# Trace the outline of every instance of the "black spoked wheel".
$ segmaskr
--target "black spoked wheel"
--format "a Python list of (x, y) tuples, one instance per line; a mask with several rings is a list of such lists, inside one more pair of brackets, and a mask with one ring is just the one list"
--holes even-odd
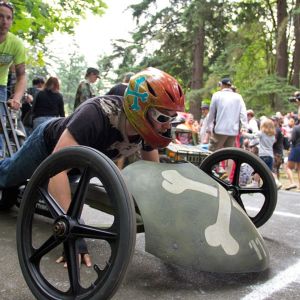
[[(19, 260), (24, 277), (34, 296), (38, 299), (110, 299), (123, 279), (134, 250), (136, 231), (134, 204), (118, 169), (110, 159), (96, 150), (86, 147), (70, 147), (62, 150), (48, 157), (39, 167), (33, 175), (26, 188), (21, 204), (17, 227), (17, 243)], [(109, 214), (92, 208), (88, 203), (89, 186), (98, 183), (105, 192), (105, 203), (110, 209)], [(63, 186), (62, 178), (69, 180), (65, 174), (75, 168), (78, 174), (76, 184), (72, 183), (72, 196), (69, 189), (64, 195), (62, 188), (58, 194), (60, 196), (55, 196), (57, 191), (53, 190), (53, 182), (59, 179), (59, 187)], [(79, 261), (79, 242), (85, 241), (92, 259), (93, 266), (89, 268)], [(37, 205), (42, 199), (51, 214), (50, 218), (36, 214)], [(59, 203), (67, 195), (71, 202), (66, 212)], [(67, 267), (55, 262), (63, 251), (67, 263)], [(92, 200), (102, 202), (100, 193), (99, 199)]]
[(244, 210), (257, 228), (265, 223), (272, 215), (277, 203), (277, 188), (272, 173), (261, 159), (248, 151), (236, 148), (225, 148), (217, 151), (208, 156), (202, 163), (200, 168), (224, 187), (227, 191), (231, 193), (234, 198)]

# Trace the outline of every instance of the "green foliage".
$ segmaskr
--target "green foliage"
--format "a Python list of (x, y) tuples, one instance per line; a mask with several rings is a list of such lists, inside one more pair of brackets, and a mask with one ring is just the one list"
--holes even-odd
[(29, 44), (34, 45), (37, 43), (43, 43), (46, 36), (56, 31), (71, 33), (73, 33), (74, 27), (79, 21), (80, 17), (85, 17), (87, 12), (90, 11), (95, 14), (102, 15), (107, 5), (101, 0), (71, 0), (67, 1), (59, 0), (46, 1), (38, 0), (32, 1), (34, 0), (12, 0), (12, 2), (15, 7), (14, 24), (11, 31), (17, 34), (28, 42)]

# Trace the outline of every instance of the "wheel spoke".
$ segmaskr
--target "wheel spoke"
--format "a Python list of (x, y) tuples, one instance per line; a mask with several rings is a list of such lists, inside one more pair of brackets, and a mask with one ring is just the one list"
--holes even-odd
[(244, 204), (240, 196), (238, 196), (234, 197), (234, 198), (244, 211), (247, 213), (246, 209), (245, 208)]
[(43, 187), (39, 186), (38, 189), (40, 195), (47, 206), (51, 214), (54, 219), (61, 215), (64, 215), (64, 212), (60, 206), (54, 198), (49, 194), (48, 190)]
[(78, 218), (81, 214), (82, 208), (84, 204), (84, 200), (86, 193), (88, 189), (88, 185), (90, 180), (91, 172), (89, 167), (88, 167), (86, 168), (85, 168), (81, 176), (77, 187), (73, 198), (67, 213), (69, 215), (73, 218)]
[(100, 239), (109, 241), (110, 240), (112, 241), (117, 239), (119, 234), (110, 230), (102, 229), (93, 227), (86, 225), (80, 224), (78, 225), (73, 227), (72, 230), (72, 234), (75, 236), (85, 238)]
[(237, 159), (236, 161), (235, 159), (233, 166), (232, 166), (234, 169), (234, 174), (232, 182), (233, 185), (238, 186), (239, 186), (240, 173), (242, 161)]
[(61, 240), (59, 240), (52, 235), (48, 240), (43, 243), (39, 248), (34, 251), (30, 258), (30, 261), (34, 263), (38, 263), (44, 255), (48, 253), (53, 249), (58, 246), (61, 242)]
[(77, 252), (76, 254), (75, 240), (71, 239), (67, 240), (69, 241), (64, 242), (64, 254), (66, 259), (67, 265), (70, 284), (70, 291), (72, 295), (77, 295), (79, 294), (81, 289), (80, 282), (80, 281), (79, 258)]

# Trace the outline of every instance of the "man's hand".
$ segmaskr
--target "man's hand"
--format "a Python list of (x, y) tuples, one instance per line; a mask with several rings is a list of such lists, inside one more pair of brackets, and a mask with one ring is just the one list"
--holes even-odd
[(17, 110), (20, 109), (21, 105), (20, 101), (14, 99), (10, 99), (6, 102), (8, 102), (8, 106), (12, 108), (13, 109)]

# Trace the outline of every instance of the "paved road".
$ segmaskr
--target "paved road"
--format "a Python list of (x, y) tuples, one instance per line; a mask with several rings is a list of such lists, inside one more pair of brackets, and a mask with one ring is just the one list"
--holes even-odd
[[(165, 300), (186, 299), (190, 300), (203, 299), (241, 299), (245, 300), (272, 299), (279, 300), (300, 299), (300, 200), (299, 193), (283, 191), (279, 191), (278, 205), (273, 216), (264, 226), (259, 229), (265, 240), (270, 253), (270, 268), (262, 273), (239, 274), (222, 274), (203, 272), (197, 272), (172, 265), (168, 265), (159, 259), (144, 251), (144, 234), (138, 234), (135, 253), (126, 277), (123, 283), (113, 299), (124, 300), (132, 299), (143, 300), (158, 299)], [(15, 236), (15, 230), (17, 210), (13, 210), (8, 214), (0, 213), (0, 269), (0, 300), (27, 300), (34, 299), (22, 276), (17, 258)]]

